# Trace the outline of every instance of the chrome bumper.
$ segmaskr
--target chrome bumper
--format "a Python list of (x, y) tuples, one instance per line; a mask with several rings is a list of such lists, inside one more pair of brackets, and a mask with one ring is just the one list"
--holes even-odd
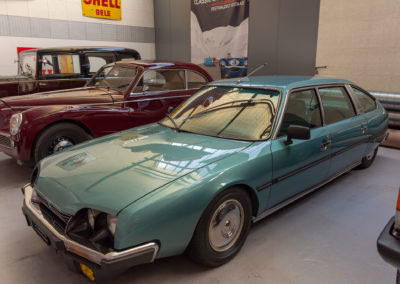
[(40, 221), (42, 226), (43, 226), (55, 236), (58, 240), (63, 242), (65, 247), (66, 251), (84, 258), (96, 264), (101, 265), (106, 262), (117, 262), (120, 260), (125, 260), (130, 258), (134, 258), (136, 255), (140, 255), (144, 252), (153, 251), (153, 256), (149, 262), (153, 262), (157, 254), (159, 247), (157, 243), (151, 242), (129, 249), (119, 252), (112, 252), (105, 254), (103, 254), (97, 251), (93, 250), (67, 238), (66, 236), (59, 233), (43, 216), (40, 210), (38, 210), (32, 205), (31, 200), (33, 188), (28, 184), (23, 187), (24, 195), (24, 202), (27, 209), (32, 214)]

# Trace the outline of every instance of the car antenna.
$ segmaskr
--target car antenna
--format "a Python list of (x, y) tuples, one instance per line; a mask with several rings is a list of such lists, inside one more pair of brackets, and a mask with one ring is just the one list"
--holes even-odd
[(249, 78), (247, 78), (260, 70), (265, 67), (268, 63), (266, 62), (264, 63), (252, 71), (248, 74), (247, 73), (246, 77), (241, 78), (236, 82), (239, 83), (244, 79), (246, 79), (246, 81), (249, 81)]

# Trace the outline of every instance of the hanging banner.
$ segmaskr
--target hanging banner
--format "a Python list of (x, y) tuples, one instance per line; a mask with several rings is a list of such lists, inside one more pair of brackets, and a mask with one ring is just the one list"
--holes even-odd
[(246, 75), (247, 71), (248, 30), (249, 6), (249, 0), (191, 0), (191, 62), (198, 64), (203, 64), (206, 66), (219, 66), (221, 71), (221, 77), (236, 77)]
[(121, 20), (121, 0), (81, 0), (82, 4), (82, 16), (101, 18), (116, 20)]

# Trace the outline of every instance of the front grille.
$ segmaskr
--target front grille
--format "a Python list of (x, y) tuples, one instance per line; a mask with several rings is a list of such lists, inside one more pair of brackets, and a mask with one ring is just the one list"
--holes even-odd
[(71, 218), (71, 216), (66, 214), (64, 214), (59, 211), (46, 200), (42, 197), (38, 195), (40, 202), (40, 209), (45, 219), (59, 232), (63, 234), (65, 233), (65, 230), (67, 225)]
[(0, 145), (7, 147), (9, 147), (10, 149), (11, 145), (11, 141), (9, 137), (2, 135), (0, 135)]
[(242, 68), (234, 67), (233, 67), (229, 69), (231, 70), (229, 71), (233, 72), (237, 72)]

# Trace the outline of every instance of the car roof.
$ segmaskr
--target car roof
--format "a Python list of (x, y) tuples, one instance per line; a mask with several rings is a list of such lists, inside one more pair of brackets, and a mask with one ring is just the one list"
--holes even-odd
[(58, 52), (62, 51), (67, 52), (91, 51), (107, 51), (132, 52), (137, 53), (137, 51), (136, 50), (122, 47), (92, 46), (70, 46), (68, 47), (57, 47), (43, 48), (33, 49), (20, 52), (22, 53), (35, 51), (44, 52)]
[(334, 78), (328, 78), (313, 76), (294, 76), (274, 75), (271, 76), (253, 76), (241, 78), (229, 79), (215, 81), (211, 84), (216, 85), (230, 85), (259, 88), (275, 88), (283, 90), (287, 90), (295, 88), (311, 86), (317, 85), (334, 84), (354, 84), (347, 80), (340, 79)]
[[(212, 77), (208, 74), (208, 72), (201, 68), (199, 65), (185, 62), (175, 61), (150, 60), (139, 60), (129, 59), (125, 59), (121, 61), (118, 61), (114, 64), (123, 65), (133, 65), (140, 66), (146, 69), (189, 69), (200, 72), (202, 74), (207, 76), (209, 81), (212, 81)], [(108, 64), (111, 65), (115, 63), (113, 63)]]

